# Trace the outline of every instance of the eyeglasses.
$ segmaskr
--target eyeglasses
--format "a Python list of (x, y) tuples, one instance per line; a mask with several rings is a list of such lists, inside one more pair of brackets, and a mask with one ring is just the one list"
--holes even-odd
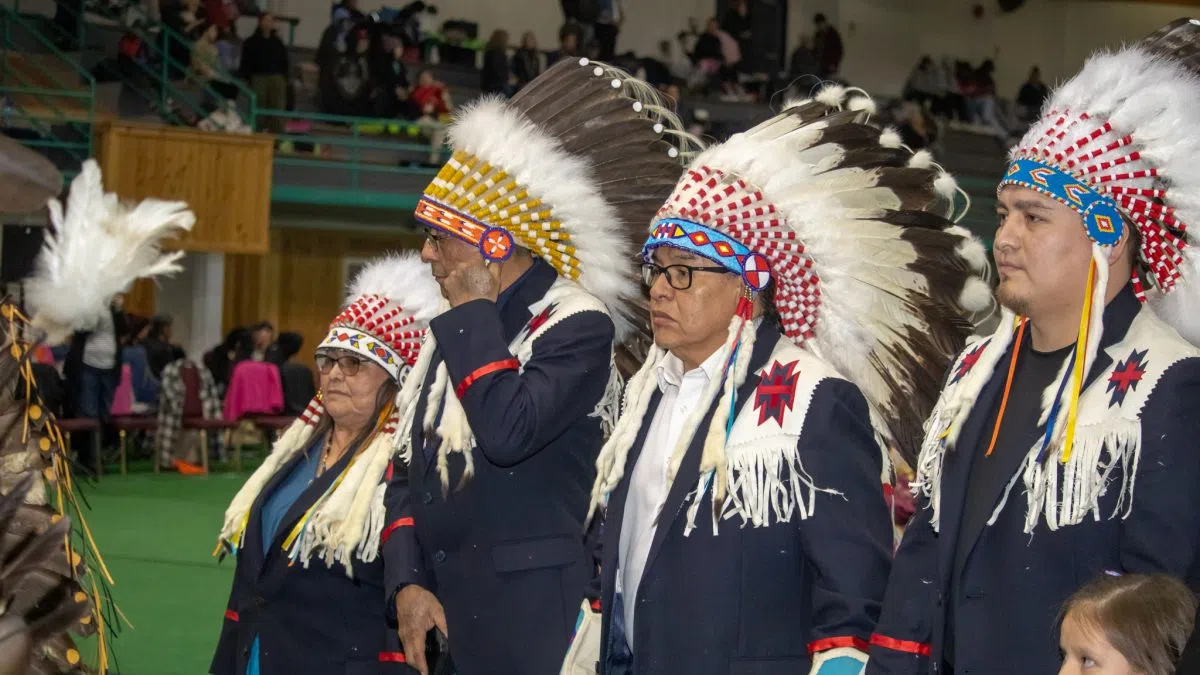
[(316, 366), (319, 372), (323, 375), (328, 374), (336, 363), (345, 377), (352, 377), (358, 373), (362, 365), (367, 360), (351, 355), (344, 355), (335, 357), (327, 354), (318, 354), (315, 359)]
[(693, 272), (707, 272), (729, 274), (729, 270), (723, 267), (708, 266), (701, 267), (678, 264), (662, 266), (653, 263), (646, 262), (641, 265), (643, 281), (647, 287), (652, 287), (661, 274), (665, 274), (669, 285), (676, 290), (688, 290), (692, 284)]
[(425, 236), (426, 240), (432, 247), (435, 251), (440, 252), (440, 245), (442, 241), (446, 239), (449, 236), (432, 228), (427, 227), (425, 230)]

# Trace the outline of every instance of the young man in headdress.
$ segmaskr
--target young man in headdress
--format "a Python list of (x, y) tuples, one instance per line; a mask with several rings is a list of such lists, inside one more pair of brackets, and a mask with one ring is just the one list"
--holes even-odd
[(901, 147), (898, 134), (866, 124), (873, 101), (835, 86), (697, 157), (659, 213), (642, 251), (655, 346), (627, 387), (621, 418), (600, 456), (592, 508), (607, 503), (603, 538), (600, 670), (604, 675), (726, 675), (730, 673), (860, 673), (885, 587), (894, 536), (883, 486), (891, 483), (888, 443), (916, 452), (920, 418), (932, 405), (935, 380), (970, 330), (962, 305), (987, 306), (990, 293), (974, 271), (986, 263), (981, 245), (943, 216), (955, 192), (954, 181), (922, 154)]
[(1195, 162), (1200, 154), (1196, 22), (1181, 21), (1134, 46), (1093, 56), (1077, 76), (1053, 94), (1044, 113), (1011, 154), (1011, 164), (1000, 184), (994, 252), (1000, 276), (998, 297), (1005, 310), (995, 334), (969, 344), (950, 369), (921, 451), (915, 492), (925, 502), (908, 528), (897, 556), (868, 671), (872, 673), (1054, 673), (1059, 667), (1056, 621), (1065, 599), (1082, 584), (1107, 571), (1174, 574), (1195, 583), (1200, 540), (1200, 418), (1193, 409), (1200, 392), (1200, 352), (1196, 348), (1197, 258), (1184, 228), (1200, 221), (1200, 175)]
[(403, 420), (397, 431), (397, 471), (408, 483), (392, 490), (406, 507), (390, 516), (385, 554), (408, 555), (410, 566), (388, 569), (400, 633), (409, 663), (424, 673), (425, 632), (435, 627), (446, 634), (457, 675), (550, 674), (559, 669), (594, 562), (582, 536), (589, 491), (605, 429), (615, 421), (620, 383), (613, 366), (613, 344), (630, 330), (632, 305), (639, 295), (633, 271), (633, 241), (682, 172), (678, 150), (663, 134), (679, 132), (679, 123), (645, 84), (603, 64), (572, 58), (553, 67), (509, 100), (487, 99), (467, 109), (450, 129), (454, 154), (421, 198), (415, 215), (428, 231), (423, 253), (450, 306), (430, 323), (431, 333), (398, 401)]

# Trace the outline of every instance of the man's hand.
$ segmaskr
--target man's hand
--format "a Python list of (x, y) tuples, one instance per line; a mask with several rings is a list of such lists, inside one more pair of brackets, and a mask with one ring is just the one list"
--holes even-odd
[(499, 279), (499, 265), (494, 264), (488, 265), (473, 264), (450, 271), (442, 282), (442, 287), (451, 306), (455, 307), (474, 300), (485, 299), (495, 302), (498, 296), (500, 288)]
[(428, 665), (425, 657), (425, 641), (427, 632), (435, 626), (448, 638), (448, 631), (443, 607), (433, 594), (418, 585), (407, 585), (396, 594), (395, 604), (398, 626), (397, 631), (402, 644), (407, 664), (424, 675), (429, 675)]

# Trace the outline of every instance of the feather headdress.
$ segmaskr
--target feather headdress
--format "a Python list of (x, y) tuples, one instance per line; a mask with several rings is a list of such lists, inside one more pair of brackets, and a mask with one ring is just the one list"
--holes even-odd
[(417, 221), (477, 245), (486, 260), (506, 260), (518, 245), (547, 261), (564, 277), (574, 280), (608, 307), (622, 339), (633, 325), (630, 306), (640, 297), (633, 263), (645, 224), (670, 192), (682, 170), (679, 145), (687, 150), (693, 142), (682, 130), (681, 123), (650, 86), (611, 66), (586, 59), (565, 59), (549, 69), (510, 99), (485, 98), (464, 108), (449, 130), (454, 154), (426, 190), (416, 210)]
[(56, 199), (49, 200), (48, 205), (53, 232), (48, 234), (33, 276), (26, 281), (28, 301), (33, 312), (33, 327), (45, 332), (47, 341), (57, 343), (73, 330), (91, 328), (115, 295), (125, 289), (136, 279), (177, 272), (184, 252), (164, 253), (158, 246), (162, 239), (191, 229), (196, 219), (185, 203), (146, 199), (132, 206), (122, 203), (116, 194), (104, 192), (99, 166), (94, 160), (88, 160), (72, 183), (65, 207)]
[[(1077, 408), (1087, 374), (1096, 360), (1102, 336), (1109, 249), (1132, 230), (1139, 244), (1132, 283), (1138, 298), (1149, 302), (1156, 315), (1193, 344), (1200, 344), (1200, 259), (1195, 252), (1189, 226), (1200, 222), (1200, 172), (1194, 160), (1200, 153), (1200, 21), (1181, 18), (1137, 44), (1092, 55), (1080, 72), (1051, 95), (1042, 115), (1010, 153), (1010, 164), (998, 190), (1013, 186), (1034, 190), (1075, 210), (1094, 246), (1076, 348), (1043, 396), (1040, 424), (1045, 425), (1044, 443), (1029, 456), (1024, 472), (1030, 504), (1025, 528), (1030, 532), (1044, 514), (1049, 528), (1079, 522), (1094, 508), (1094, 501), (1080, 496), (1100, 493), (1108, 480), (1095, 464), (1136, 466), (1140, 445), (1134, 438), (1077, 439)], [(945, 429), (925, 439), (916, 487), (928, 495), (937, 489), (944, 452), (955, 445), (963, 420), (1025, 321), (1006, 308), (997, 329), (968, 375), (940, 406), (931, 425)], [(1132, 482), (1120, 487), (1124, 504), (1132, 501)], [(1089, 452), (1072, 454), (1077, 443), (1089, 447)], [(1055, 463), (1062, 463), (1064, 477), (1060, 480)], [(1100, 446), (1111, 454), (1100, 460)]]
[[(454, 154), (426, 190), (416, 210), (417, 221), (477, 246), (486, 261), (505, 261), (518, 246), (528, 249), (600, 302), (614, 322), (619, 345), (614, 365), (630, 371), (650, 340), (642, 290), (636, 281), (635, 254), (644, 239), (645, 226), (680, 177), (684, 158), (700, 143), (683, 131), (681, 123), (651, 86), (612, 66), (583, 59), (567, 59), (556, 64), (507, 101), (488, 97), (464, 109), (449, 131)], [(475, 438), (443, 364), (438, 367), (429, 395), (425, 425), (442, 438), (438, 463), (444, 490), (449, 490), (448, 457), (451, 452), (465, 455), (464, 481), (474, 472), (471, 454)], [(397, 442), (401, 456), (408, 456), (407, 437), (430, 358), (421, 358), (414, 368), (414, 381), (397, 396), (404, 421)], [(620, 376), (615, 368), (596, 413), (608, 429), (615, 420), (620, 394)], [(429, 336), (421, 354), (431, 357), (437, 343)], [(442, 420), (433, 428), (439, 410)]]
[[(368, 264), (352, 283), (345, 310), (334, 319), (329, 334), (317, 349), (335, 349), (355, 352), (383, 367), (400, 385), (416, 361), (429, 321), (441, 311), (444, 303), (437, 284), (417, 254), (391, 255)], [(373, 434), (326, 494), (303, 516), (284, 544), (291, 558), (307, 566), (315, 555), (329, 565), (340, 562), (352, 576), (354, 558), (370, 563), (378, 554), (384, 518), (384, 478), (392, 453), (392, 436), (397, 424), (397, 413), (392, 405), (378, 421)], [(325, 411), (318, 396), (276, 442), (270, 455), (245, 483), (227, 509), (217, 551), (240, 549), (253, 503), (273, 475), (312, 444), (314, 431)]]
[[(709, 396), (722, 395), (705, 441), (700, 473), (715, 471), (714, 499), (722, 497), (723, 449), (733, 393), (746, 379), (755, 330), (747, 328), (754, 294), (763, 293), (778, 314), (784, 336), (827, 363), (861, 389), (869, 403), (878, 433), (911, 461), (922, 439), (921, 424), (936, 400), (940, 378), (971, 330), (966, 314), (991, 304), (990, 290), (982, 278), (988, 266), (984, 249), (978, 241), (948, 219), (956, 190), (954, 180), (932, 162), (928, 154), (903, 148), (895, 131), (883, 131), (866, 123), (875, 104), (867, 97), (836, 86), (824, 89), (816, 98), (789, 104), (780, 115), (697, 156), (657, 216), (643, 255), (662, 245), (682, 248), (717, 263), (742, 276), (748, 293), (733, 318), (722, 354), (729, 365), (719, 392), (715, 385)], [(594, 503), (612, 490), (622, 477), (627, 451), (642, 421), (628, 393), (622, 421), (600, 454)], [(685, 429), (667, 472), (672, 477), (697, 429)], [(636, 393), (640, 378), (650, 378), (662, 351), (656, 347), (628, 390)]]

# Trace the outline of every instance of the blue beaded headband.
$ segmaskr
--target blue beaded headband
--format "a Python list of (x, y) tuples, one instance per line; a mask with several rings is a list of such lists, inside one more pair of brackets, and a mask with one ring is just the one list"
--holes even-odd
[(1062, 169), (1030, 159), (1017, 159), (1011, 163), (999, 187), (1014, 185), (1031, 189), (1059, 201), (1078, 213), (1082, 217), (1089, 236), (1095, 243), (1104, 246), (1116, 244), (1122, 235), (1124, 222), (1117, 204), (1111, 199), (1097, 192)]
[(763, 255), (753, 251), (740, 242), (712, 228), (690, 221), (674, 218), (656, 220), (651, 235), (643, 247), (641, 256), (648, 261), (653, 250), (664, 245), (690, 252), (705, 258), (741, 276), (749, 288), (756, 292), (763, 290), (771, 279), (769, 263)]

